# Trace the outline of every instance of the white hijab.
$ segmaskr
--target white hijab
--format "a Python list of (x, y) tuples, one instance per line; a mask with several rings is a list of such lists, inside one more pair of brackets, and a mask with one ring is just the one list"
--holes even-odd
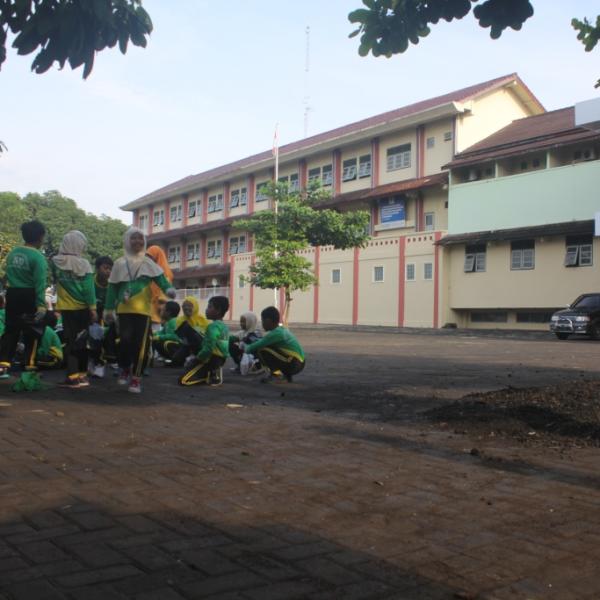
[(72, 271), (76, 276), (81, 277), (92, 272), (91, 264), (85, 258), (80, 257), (84, 251), (87, 244), (87, 240), (84, 234), (77, 230), (73, 230), (65, 234), (61, 243), (58, 254), (52, 258), (55, 265), (60, 269), (64, 271)]
[(255, 313), (251, 312), (246, 312), (241, 315), (241, 317), (244, 317), (246, 325), (246, 329), (243, 329), (234, 334), (239, 340), (243, 340), (247, 335), (256, 331), (257, 329), (257, 317)]
[[(145, 276), (152, 278), (163, 274), (161, 267), (145, 254), (146, 248), (146, 238), (141, 229), (132, 226), (124, 233), (124, 243), (125, 255), (115, 261), (114, 265), (109, 278), (109, 283), (117, 283), (134, 281), (140, 277)], [(131, 243), (131, 237), (135, 234), (141, 234), (145, 242), (143, 248), (140, 252), (136, 253), (132, 250)]]

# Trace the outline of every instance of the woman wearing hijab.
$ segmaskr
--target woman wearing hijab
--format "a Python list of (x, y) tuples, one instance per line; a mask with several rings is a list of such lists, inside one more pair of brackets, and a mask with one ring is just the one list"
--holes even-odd
[[(152, 283), (151, 286), (152, 297), (151, 304), (152, 309), (151, 318), (153, 326), (160, 326), (161, 322), (161, 311), (167, 299), (165, 295), (157, 284)], [(167, 280), (172, 284), (173, 280), (173, 274), (164, 251), (160, 246), (152, 245), (146, 251), (146, 255), (150, 257), (162, 270)]]
[[(240, 365), (244, 352), (240, 346), (240, 342), (246, 344), (250, 344), (260, 339), (262, 335), (257, 326), (258, 320), (256, 315), (252, 312), (246, 312), (241, 315), (240, 320), (240, 324), (241, 330), (231, 335), (229, 339), (229, 353), (233, 360), (236, 366), (231, 368), (232, 372), (241, 373)], [(262, 371), (261, 365), (259, 359), (254, 356), (254, 362), (248, 372), (256, 374)]]
[(181, 345), (172, 357), (172, 362), (173, 366), (182, 366), (188, 356), (195, 355), (200, 349), (209, 321), (204, 315), (200, 314), (198, 300), (192, 296), (187, 296), (182, 303), (182, 315), (177, 318), (175, 332), (181, 341)]
[(109, 323), (115, 320), (115, 310), (118, 317), (118, 326), (120, 337), (118, 362), (120, 369), (118, 384), (129, 385), (128, 390), (133, 393), (141, 393), (140, 378), (145, 367), (150, 343), (151, 311), (152, 292), (151, 287), (153, 282), (169, 297), (175, 297), (175, 291), (165, 277), (162, 269), (150, 258), (146, 255), (146, 240), (142, 230), (131, 226), (125, 233), (124, 240), (125, 255), (115, 262), (108, 281), (108, 288), (104, 316), (105, 322)]
[(81, 231), (73, 230), (64, 235), (58, 254), (52, 258), (54, 275), (56, 280), (57, 310), (62, 314), (63, 333), (66, 346), (66, 357), (67, 375), (62, 387), (78, 388), (90, 386), (87, 377), (88, 356), (87, 351), (87, 333), (90, 323), (96, 320), (96, 300), (92, 269), (89, 262), (82, 255), (87, 244), (87, 239)]

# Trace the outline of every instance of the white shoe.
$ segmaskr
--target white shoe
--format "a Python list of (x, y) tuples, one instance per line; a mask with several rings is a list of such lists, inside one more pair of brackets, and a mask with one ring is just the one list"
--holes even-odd
[(104, 378), (105, 376), (105, 366), (103, 365), (95, 365), (91, 373), (93, 377), (100, 378)]
[(128, 388), (128, 392), (137, 394), (141, 393), (141, 387), (140, 378), (136, 377), (131, 377), (130, 383)]
[(130, 375), (129, 371), (125, 370), (121, 370), (119, 373), (119, 378), (118, 376), (117, 384), (123, 386), (128, 385), (130, 381)]

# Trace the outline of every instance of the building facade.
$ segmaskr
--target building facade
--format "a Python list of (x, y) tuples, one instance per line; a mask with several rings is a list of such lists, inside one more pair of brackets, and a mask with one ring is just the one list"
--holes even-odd
[[(346, 251), (325, 247), (306, 249), (306, 257), (312, 261), (320, 284), (307, 292), (294, 294), (291, 319), (298, 322), (440, 327), (448, 320), (448, 285), (443, 248), (437, 244), (448, 230), (448, 172), (443, 168), (460, 152), (517, 119), (543, 113), (543, 107), (515, 73), (401, 108), (280, 147), (279, 181), (287, 182), (291, 189), (303, 189), (310, 181), (318, 181), (332, 193), (326, 205), (342, 211), (362, 209), (371, 213), (370, 240), (365, 248)], [(150, 243), (162, 245), (168, 255), (178, 289), (227, 287), (232, 306), (230, 317), (236, 319), (244, 310), (258, 310), (273, 303), (273, 291), (249, 287), (243, 279), (254, 259), (251, 237), (235, 227), (236, 222), (256, 212), (271, 209), (271, 200), (260, 192), (263, 185), (274, 178), (273, 159), (269, 151), (182, 179), (123, 206), (133, 213), (133, 222), (147, 233)]]
[(450, 164), (448, 235), (439, 242), (444, 251), (449, 287), (446, 319), (461, 327), (510, 328), (547, 328), (551, 313), (571, 302), (581, 293), (600, 291), (600, 244), (594, 234), (594, 214), (600, 211), (600, 131), (575, 126), (575, 109), (571, 107), (516, 121), (456, 156)]

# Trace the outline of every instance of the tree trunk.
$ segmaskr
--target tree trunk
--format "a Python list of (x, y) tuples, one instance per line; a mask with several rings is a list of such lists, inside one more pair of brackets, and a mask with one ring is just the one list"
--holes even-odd
[(290, 293), (289, 288), (285, 288), (285, 305), (283, 308), (283, 312), (282, 321), (284, 326), (287, 327), (288, 325), (290, 305), (292, 300)]

